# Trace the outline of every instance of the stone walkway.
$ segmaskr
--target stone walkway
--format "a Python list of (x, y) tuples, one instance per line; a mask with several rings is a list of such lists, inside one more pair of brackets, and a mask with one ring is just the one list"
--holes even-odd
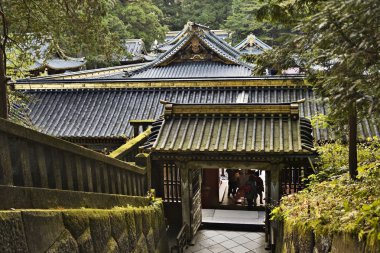
[(265, 217), (265, 211), (254, 211), (232, 210), (209, 209), (208, 209), (202, 209), (202, 223), (216, 223), (239, 224), (251, 224), (264, 225)]
[(185, 251), (185, 253), (269, 253), (265, 249), (265, 237), (264, 233), (258, 232), (229, 231), (221, 230), (200, 230), (194, 238), (195, 246), (189, 246)]

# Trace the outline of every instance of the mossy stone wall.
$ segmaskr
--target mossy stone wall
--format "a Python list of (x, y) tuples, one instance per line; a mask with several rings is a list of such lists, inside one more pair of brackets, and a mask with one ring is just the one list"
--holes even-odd
[(376, 251), (366, 248), (364, 243), (359, 241), (354, 235), (344, 233), (328, 235), (317, 235), (312, 229), (306, 228), (300, 224), (294, 224), (286, 221), (284, 222), (278, 223), (278, 232), (276, 240), (276, 253), (351, 253), (366, 252), (371, 253)]
[(59, 210), (28, 210), (0, 211), (0, 252), (23, 252), (34, 253), (47, 252), (51, 253), (92, 252), (164, 253), (169, 252), (167, 242), (162, 203), (157, 202), (153, 205), (144, 207), (134, 207), (107, 209), (81, 209)]

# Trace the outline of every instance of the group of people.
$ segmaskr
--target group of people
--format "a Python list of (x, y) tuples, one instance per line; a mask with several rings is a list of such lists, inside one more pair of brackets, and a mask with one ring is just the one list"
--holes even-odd
[(236, 199), (243, 197), (247, 198), (248, 209), (251, 209), (258, 204), (256, 202), (258, 195), (260, 198), (260, 204), (263, 204), (263, 200), (264, 184), (262, 180), (259, 175), (259, 171), (255, 171), (249, 170), (247, 174), (244, 174), (242, 170), (232, 169), (227, 169), (226, 171), (228, 175), (228, 196), (230, 197), (231, 195)]

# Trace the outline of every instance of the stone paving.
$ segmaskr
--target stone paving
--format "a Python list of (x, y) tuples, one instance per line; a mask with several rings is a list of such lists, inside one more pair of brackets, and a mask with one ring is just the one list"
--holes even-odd
[(199, 230), (193, 241), (194, 241), (195, 245), (193, 246), (189, 246), (185, 251), (185, 253), (269, 253), (265, 249), (265, 234), (261, 232), (250, 232), (236, 231), (214, 230)]
[(265, 217), (265, 211), (231, 210), (209, 209), (202, 209), (202, 223), (217, 223), (240, 224), (253, 224), (264, 225)]

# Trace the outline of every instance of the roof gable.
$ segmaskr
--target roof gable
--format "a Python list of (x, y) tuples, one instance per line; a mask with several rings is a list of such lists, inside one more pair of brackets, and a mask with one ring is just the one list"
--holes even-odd
[[(248, 74), (245, 73), (244, 76), (250, 75), (251, 66), (245, 63), (240, 60), (240, 53), (235, 49), (217, 36), (206, 27), (189, 22), (185, 30), (175, 37), (176, 44), (170, 49), (158, 57), (152, 62), (141, 68), (126, 74), (129, 76), (134, 78), (136, 74), (140, 79), (145, 77), (137, 74), (139, 74), (150, 69), (169, 66), (176, 63), (201, 62), (218, 62), (224, 65), (232, 65), (239, 66), (248, 70)], [(178, 76), (182, 76), (180, 72)]]
[(255, 55), (263, 53), (266, 50), (270, 50), (273, 48), (271, 47), (259, 39), (254, 35), (253, 34), (249, 34), (246, 38), (237, 45), (235, 47), (236, 50), (243, 54), (253, 54)]

